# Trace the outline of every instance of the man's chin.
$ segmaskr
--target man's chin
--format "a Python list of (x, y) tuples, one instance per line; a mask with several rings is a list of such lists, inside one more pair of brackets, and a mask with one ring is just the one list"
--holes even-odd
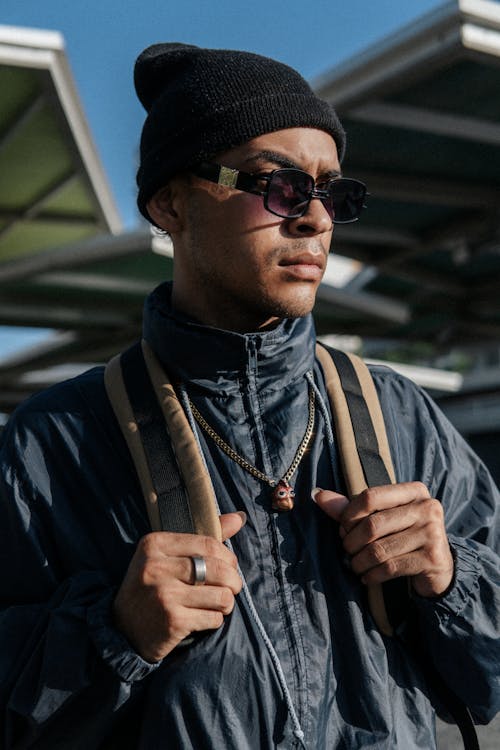
[(280, 304), (273, 305), (272, 315), (281, 319), (286, 318), (299, 318), (307, 316), (311, 312), (314, 307), (315, 301), (315, 295), (311, 296), (310, 295), (302, 297), (300, 296), (290, 299), (283, 300)]

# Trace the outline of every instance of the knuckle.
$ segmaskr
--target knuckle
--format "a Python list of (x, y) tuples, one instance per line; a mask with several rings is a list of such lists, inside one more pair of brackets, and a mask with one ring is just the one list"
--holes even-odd
[(147, 534), (141, 538), (138, 544), (138, 548), (145, 554), (143, 555), (149, 556), (155, 552), (158, 544), (158, 540), (159, 532), (152, 532)]
[(386, 578), (391, 579), (397, 577), (399, 574), (398, 562), (393, 558), (388, 560), (382, 565), (382, 569), (384, 574)]
[(204, 553), (207, 557), (218, 557), (219, 553), (220, 543), (212, 537), (205, 536), (207, 537), (203, 537), (203, 541)]
[(215, 627), (218, 628), (222, 626), (224, 622), (224, 617), (222, 613), (217, 613), (215, 616)]
[(187, 557), (182, 560), (182, 576), (183, 580), (189, 583), (193, 583), (194, 579), (194, 575), (193, 562), (191, 557)]
[(233, 588), (234, 594), (237, 594), (242, 590), (243, 586), (243, 581), (239, 574), (237, 575)]
[(430, 499), (426, 501), (427, 510), (429, 518), (433, 521), (440, 524), (444, 521), (444, 513), (442, 505), (438, 500), (434, 499)]
[(416, 488), (418, 495), (423, 497), (425, 498), (429, 498), (430, 494), (428, 488), (424, 483), (420, 481), (415, 481), (414, 484)]
[(171, 636), (182, 638), (186, 630), (184, 618), (177, 608), (174, 608), (165, 612), (165, 616), (167, 631)]
[(374, 513), (367, 517), (365, 521), (366, 530), (370, 538), (374, 539), (378, 536), (380, 532), (381, 520), (380, 514)]
[(157, 588), (154, 593), (155, 601), (156, 605), (162, 610), (166, 617), (170, 617), (175, 614), (177, 610), (175, 593), (164, 586), (161, 588)]
[(224, 615), (220, 612), (212, 612), (207, 614), (207, 627), (211, 629), (217, 629), (223, 625), (224, 619)]
[(436, 526), (430, 526), (427, 533), (426, 545), (425, 545), (427, 556), (432, 560), (440, 558), (441, 554), (442, 547), (442, 543), (444, 540), (444, 536)]
[(156, 585), (157, 581), (161, 579), (162, 571), (161, 566), (157, 560), (151, 559), (147, 559), (139, 571), (139, 584), (147, 588), (150, 588)]
[(221, 581), (225, 576), (225, 565), (223, 561), (219, 558), (215, 558), (213, 561), (213, 573), (215, 582)]
[(370, 561), (377, 565), (382, 563), (386, 561), (387, 557), (387, 554), (384, 543), (377, 541), (375, 541), (369, 545), (368, 552), (369, 557)]
[(232, 611), (234, 604), (234, 596), (231, 590), (225, 587), (221, 587), (218, 592), (218, 600), (219, 608), (226, 612)]
[(366, 509), (372, 513), (377, 510), (380, 504), (381, 491), (380, 487), (367, 488), (367, 489), (363, 491), (362, 495)]

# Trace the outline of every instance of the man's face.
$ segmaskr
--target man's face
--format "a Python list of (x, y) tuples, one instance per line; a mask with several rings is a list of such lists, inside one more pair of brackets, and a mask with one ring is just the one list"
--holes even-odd
[[(177, 208), (183, 219), (171, 234), (174, 242), (175, 258), (173, 304), (178, 308), (204, 323), (218, 327), (245, 332), (271, 326), (284, 317), (300, 317), (310, 312), (314, 304), (316, 292), (324, 273), (333, 230), (331, 218), (320, 200), (312, 199), (305, 215), (294, 219), (283, 219), (265, 210), (262, 197), (217, 185), (197, 177), (172, 183), (172, 193), (178, 195)], [(250, 173), (267, 173), (283, 167), (296, 167), (313, 176), (318, 184), (340, 173), (337, 151), (333, 138), (324, 131), (308, 128), (292, 128), (260, 136), (238, 147), (218, 155), (214, 162)]]

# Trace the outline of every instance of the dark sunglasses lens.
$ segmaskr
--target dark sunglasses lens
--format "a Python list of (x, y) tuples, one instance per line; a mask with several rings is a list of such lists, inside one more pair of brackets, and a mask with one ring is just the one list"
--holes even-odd
[(363, 207), (366, 194), (366, 188), (364, 184), (358, 180), (347, 178), (340, 178), (333, 181), (330, 186), (330, 197), (333, 210), (333, 218), (335, 223), (347, 223), (356, 220), (359, 216)]
[(301, 216), (306, 210), (314, 184), (313, 178), (300, 170), (292, 169), (282, 169), (274, 172), (268, 186), (267, 199), (267, 208), (274, 213), (285, 218), (291, 218)]

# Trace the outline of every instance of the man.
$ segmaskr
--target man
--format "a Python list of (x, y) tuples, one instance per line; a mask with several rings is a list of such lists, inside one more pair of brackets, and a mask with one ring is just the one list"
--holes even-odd
[(142, 52), (136, 66), (136, 90), (148, 113), (142, 136), (138, 204), (145, 217), (172, 237), (175, 253), (174, 281), (155, 290), (145, 304), (144, 337), (171, 378), (197, 436), (218, 500), (224, 544), (207, 537), (163, 532), (151, 533), (138, 481), (104, 389), (102, 367), (49, 390), (22, 406), (7, 428), (2, 447), (3, 516), (0, 528), (3, 563), (1, 635), (4, 748), (276, 748), (435, 748), (433, 712), (422, 668), (400, 640), (382, 637), (366, 605), (366, 586), (408, 575), (422, 635), (443, 678), (470, 707), (477, 721), (488, 721), (498, 708), (498, 678), (494, 655), (498, 633), (498, 558), (492, 550), (499, 498), (489, 474), (423, 392), (385, 367), (373, 369), (395, 464), (397, 484), (369, 490), (347, 503), (321, 368), (314, 355), (315, 336), (310, 313), (324, 271), (335, 222), (358, 218), (364, 194), (363, 185), (339, 178), (345, 136), (332, 107), (317, 98), (298, 73), (277, 62), (244, 52), (206, 50), (179, 44), (161, 44)]

